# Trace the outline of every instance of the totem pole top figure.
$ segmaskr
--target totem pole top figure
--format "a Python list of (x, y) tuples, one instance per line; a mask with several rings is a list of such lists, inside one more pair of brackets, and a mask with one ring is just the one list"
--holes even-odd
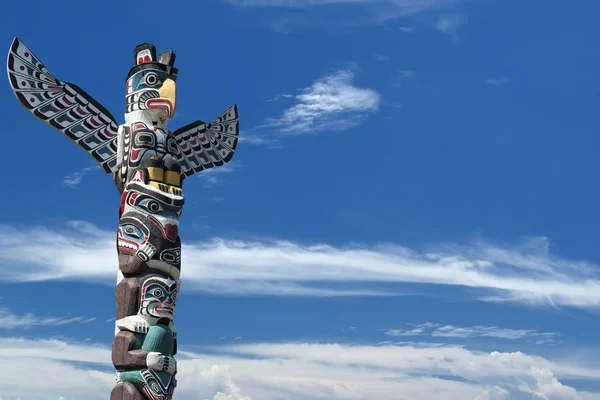
[(130, 123), (141, 122), (155, 134), (139, 135), (131, 145), (150, 149), (166, 160), (172, 156), (181, 169), (181, 173), (186, 177), (203, 170), (223, 165), (231, 160), (237, 145), (239, 131), (237, 105), (233, 105), (212, 123), (197, 121), (171, 132), (167, 130), (167, 121), (174, 116), (176, 104), (176, 79), (178, 71), (174, 66), (175, 53), (169, 49), (157, 57), (155, 47), (151, 44), (141, 44), (134, 49), (135, 62), (127, 77), (127, 86), (125, 124), (120, 126), (110, 112), (75, 84), (57, 80), (20, 39), (15, 38), (10, 48), (7, 63), (8, 75), (14, 93), (21, 104), (32, 114), (59, 131), (89, 154), (105, 172), (115, 174), (115, 182), (121, 192), (128, 177), (118, 168), (125, 165), (127, 143), (122, 139), (124, 128), (131, 129)]

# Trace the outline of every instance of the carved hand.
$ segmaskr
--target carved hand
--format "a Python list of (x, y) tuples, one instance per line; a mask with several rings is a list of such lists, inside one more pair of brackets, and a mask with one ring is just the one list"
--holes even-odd
[(145, 319), (138, 315), (133, 315), (121, 319), (116, 322), (117, 327), (121, 330), (126, 330), (137, 333), (141, 333), (146, 334), (151, 326)]
[(170, 374), (174, 374), (177, 370), (177, 364), (176, 359), (170, 356), (165, 356), (158, 352), (149, 352), (146, 358), (147, 367), (154, 370), (160, 371), (164, 371)]

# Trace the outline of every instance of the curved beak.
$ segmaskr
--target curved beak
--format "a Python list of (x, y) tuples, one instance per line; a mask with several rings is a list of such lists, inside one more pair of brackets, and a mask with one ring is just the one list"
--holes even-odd
[(158, 91), (161, 98), (170, 100), (172, 104), (171, 113), (169, 117), (171, 118), (174, 116), (176, 108), (176, 82), (171, 79), (167, 78), (159, 89)]

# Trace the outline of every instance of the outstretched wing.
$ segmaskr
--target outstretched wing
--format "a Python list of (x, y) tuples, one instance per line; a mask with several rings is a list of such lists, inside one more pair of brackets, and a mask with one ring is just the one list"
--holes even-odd
[(96, 101), (76, 85), (57, 80), (28, 48), (16, 37), (9, 50), (7, 65), (9, 81), (18, 100), (33, 115), (58, 130), (88, 153), (102, 168), (107, 173), (114, 172), (116, 168), (116, 156), (117, 148), (116, 143), (118, 127), (114, 117)]
[(179, 152), (177, 156), (178, 161), (182, 169), (182, 173), (186, 176), (190, 176), (200, 171), (211, 168), (220, 166), (228, 162), (232, 159), (237, 145), (239, 133), (238, 114), (237, 106), (234, 104), (213, 122), (209, 124), (199, 121), (190, 124), (178, 129), (172, 133), (179, 147)]

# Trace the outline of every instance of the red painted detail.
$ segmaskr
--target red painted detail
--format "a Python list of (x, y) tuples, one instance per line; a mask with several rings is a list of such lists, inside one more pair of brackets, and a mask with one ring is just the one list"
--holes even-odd
[(176, 225), (167, 224), (166, 227), (166, 236), (169, 240), (174, 241), (176, 240), (178, 233), (178, 226)]
[(100, 126), (101, 124), (94, 118), (96, 117), (92, 117), (90, 120), (90, 123), (96, 127)]
[(132, 161), (136, 161), (139, 157), (139, 153), (142, 151), (139, 149), (133, 149), (131, 153), (131, 157)]
[(35, 102), (35, 98), (31, 97), (30, 100), (30, 102)]
[[(137, 182), (144, 183), (143, 174), (141, 170), (139, 170), (134, 173), (131, 179), (131, 182)], [(137, 198), (137, 195), (136, 196)]]
[[(139, 244), (133, 241), (125, 239), (121, 234), (120, 239), (120, 240), (128, 243), (136, 247), (133, 249), (126, 247), (122, 246), (118, 246), (118, 250), (123, 252), (135, 254), (139, 248)], [(120, 227), (119, 229), (119, 233), (121, 231)]]
[(147, 129), (147, 125), (141, 122), (137, 122), (132, 125), (132, 130), (137, 131), (135, 130)]
[(145, 60), (141, 57), (139, 57), (138, 60), (138, 64), (142, 64), (144, 61)]
[(205, 136), (202, 136), (201, 135), (200, 140), (202, 143), (206, 142), (206, 140), (207, 140)]
[(127, 204), (131, 206), (133, 206), (135, 205), (135, 201), (139, 194), (134, 192), (130, 192), (130, 194), (127, 200)]
[(174, 240), (167, 236), (167, 234), (164, 228), (159, 222), (157, 219), (150, 215), (147, 217), (158, 227), (162, 234), (163, 238), (170, 241), (174, 241)]
[(25, 57), (29, 57), (29, 53), (27, 52), (25, 52), (24, 55)]
[(24, 86), (26, 86), (26, 82), (24, 81), (22, 81), (21, 85)]
[(150, 56), (146, 55), (144, 58), (144, 62), (150, 62), (151, 60)]
[(22, 71), (26, 68), (24, 66), (20, 66), (20, 70)]
[(120, 200), (119, 217), (119, 219), (124, 211), (124, 209), (126, 198), (129, 192), (126, 190), (125, 190), (122, 195)]
[(169, 115), (171, 115), (171, 110), (173, 109), (173, 105), (171, 101), (171, 100), (163, 98), (155, 98), (147, 100), (145, 104), (148, 109), (162, 109), (166, 110)]

